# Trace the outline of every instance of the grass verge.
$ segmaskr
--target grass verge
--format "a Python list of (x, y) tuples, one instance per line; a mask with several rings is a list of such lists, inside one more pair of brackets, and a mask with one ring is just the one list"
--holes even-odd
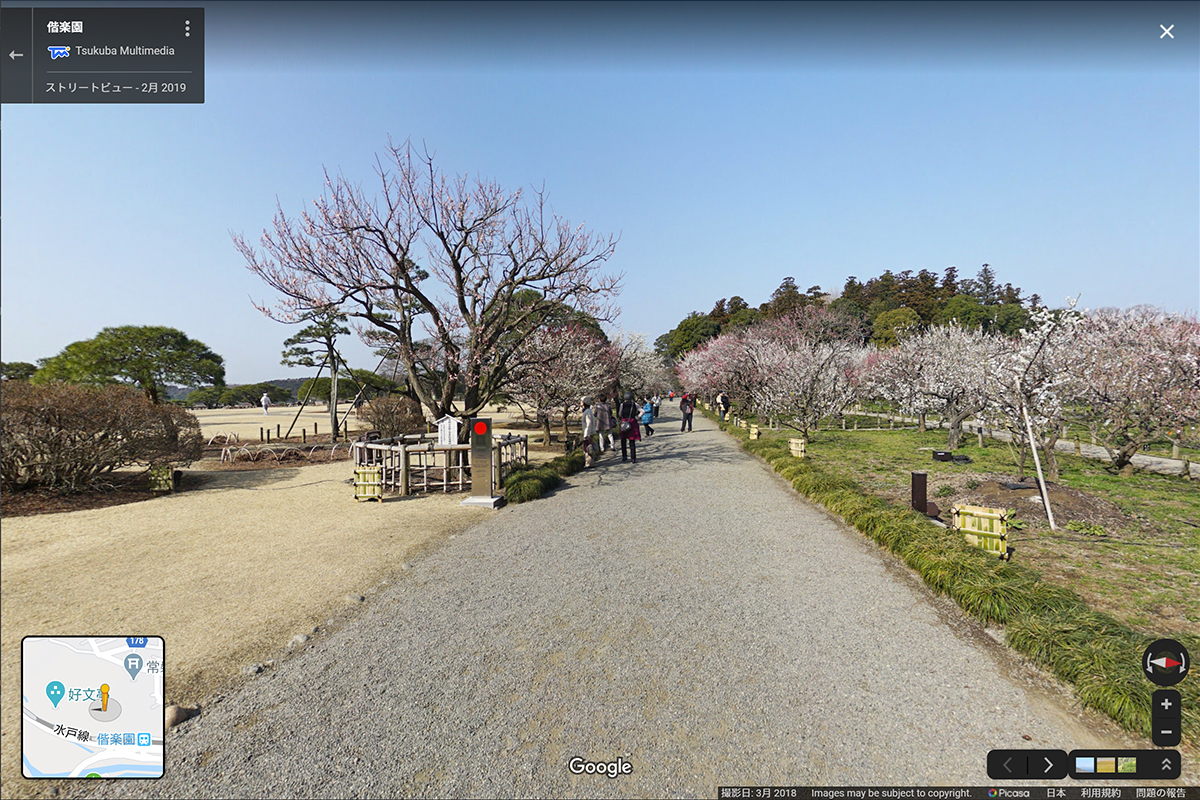
[(583, 468), (585, 461), (584, 455), (581, 450), (575, 450), (567, 454), (557, 457), (542, 465), (527, 467), (510, 473), (505, 479), (504, 490), (507, 501), (511, 503), (520, 503), (538, 499), (545, 493), (554, 489), (561, 485), (563, 477), (576, 473)]
[[(903, 560), (935, 591), (950, 596), (970, 615), (987, 624), (1003, 625), (1007, 644), (1073, 686), (1081, 703), (1109, 716), (1126, 729), (1150, 738), (1151, 695), (1156, 686), (1141, 676), (1139, 660), (1144, 649), (1156, 638), (1176, 638), (1193, 653), (1200, 652), (1200, 637), (1181, 633), (1150, 635), (1135, 630), (1105, 613), (1094, 610), (1071, 589), (1049, 583), (1037, 572), (1022, 564), (1001, 561), (967, 545), (961, 535), (936, 525), (910, 509), (869, 493), (863, 486), (828, 462), (794, 458), (787, 448), (787, 437), (765, 433), (759, 440), (750, 440), (747, 430), (719, 422), (720, 428), (739, 440), (743, 448), (767, 461), (800, 493), (834, 513)], [(1176, 686), (1183, 696), (1183, 736), (1193, 744), (1200, 742), (1200, 683), (1186, 680)]]

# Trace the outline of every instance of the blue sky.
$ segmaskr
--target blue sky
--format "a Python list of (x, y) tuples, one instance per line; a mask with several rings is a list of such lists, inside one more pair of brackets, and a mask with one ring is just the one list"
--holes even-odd
[[(0, 353), (5, 361), (34, 361), (112, 325), (157, 324), (178, 327), (224, 356), (230, 383), (306, 374), (278, 365), (282, 343), (295, 329), (264, 318), (250, 303), (274, 298), (244, 266), (228, 232), (258, 236), (279, 203), (292, 215), (320, 192), (322, 167), (368, 183), (388, 136), (428, 143), (443, 169), (494, 178), (509, 189), (545, 185), (555, 211), (596, 231), (622, 236), (610, 269), (625, 274), (618, 325), (656, 338), (693, 310), (706, 311), (722, 296), (762, 303), (785, 276), (834, 291), (849, 277), (954, 265), (966, 276), (989, 262), (1001, 278), (1056, 304), (1081, 292), (1084, 307), (1146, 303), (1185, 312), (1200, 305), (1200, 4), (829, 4), (508, 5), (205, 3), (206, 68), (204, 105), (4, 105), (0, 151)], [(345, 352), (355, 366), (374, 366), (367, 347), (351, 344)], [(1176, 38), (1158, 39), (1165, 21)]]

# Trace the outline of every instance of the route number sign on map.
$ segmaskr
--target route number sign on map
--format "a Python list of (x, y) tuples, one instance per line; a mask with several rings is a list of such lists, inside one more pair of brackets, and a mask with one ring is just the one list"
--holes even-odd
[(162, 637), (62, 637), (28, 636), (22, 640), (22, 762), (25, 778), (158, 778), (163, 776), (165, 727), (163, 702), (164, 644)]

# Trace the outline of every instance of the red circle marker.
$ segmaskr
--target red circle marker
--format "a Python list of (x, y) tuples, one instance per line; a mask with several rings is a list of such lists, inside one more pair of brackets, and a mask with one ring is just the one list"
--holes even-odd
[(486, 435), (488, 428), (487, 423), (483, 422), (476, 422), (474, 426), (474, 432), (478, 435)]

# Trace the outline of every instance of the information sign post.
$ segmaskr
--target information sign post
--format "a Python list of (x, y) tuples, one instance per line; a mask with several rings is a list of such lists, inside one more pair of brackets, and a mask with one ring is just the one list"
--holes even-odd
[(461, 505), (472, 505), (483, 506), (495, 509), (505, 504), (505, 497), (493, 495), (492, 473), (492, 422), (490, 418), (471, 418), (470, 423), (470, 458), (472, 480), (471, 496), (462, 501)]

